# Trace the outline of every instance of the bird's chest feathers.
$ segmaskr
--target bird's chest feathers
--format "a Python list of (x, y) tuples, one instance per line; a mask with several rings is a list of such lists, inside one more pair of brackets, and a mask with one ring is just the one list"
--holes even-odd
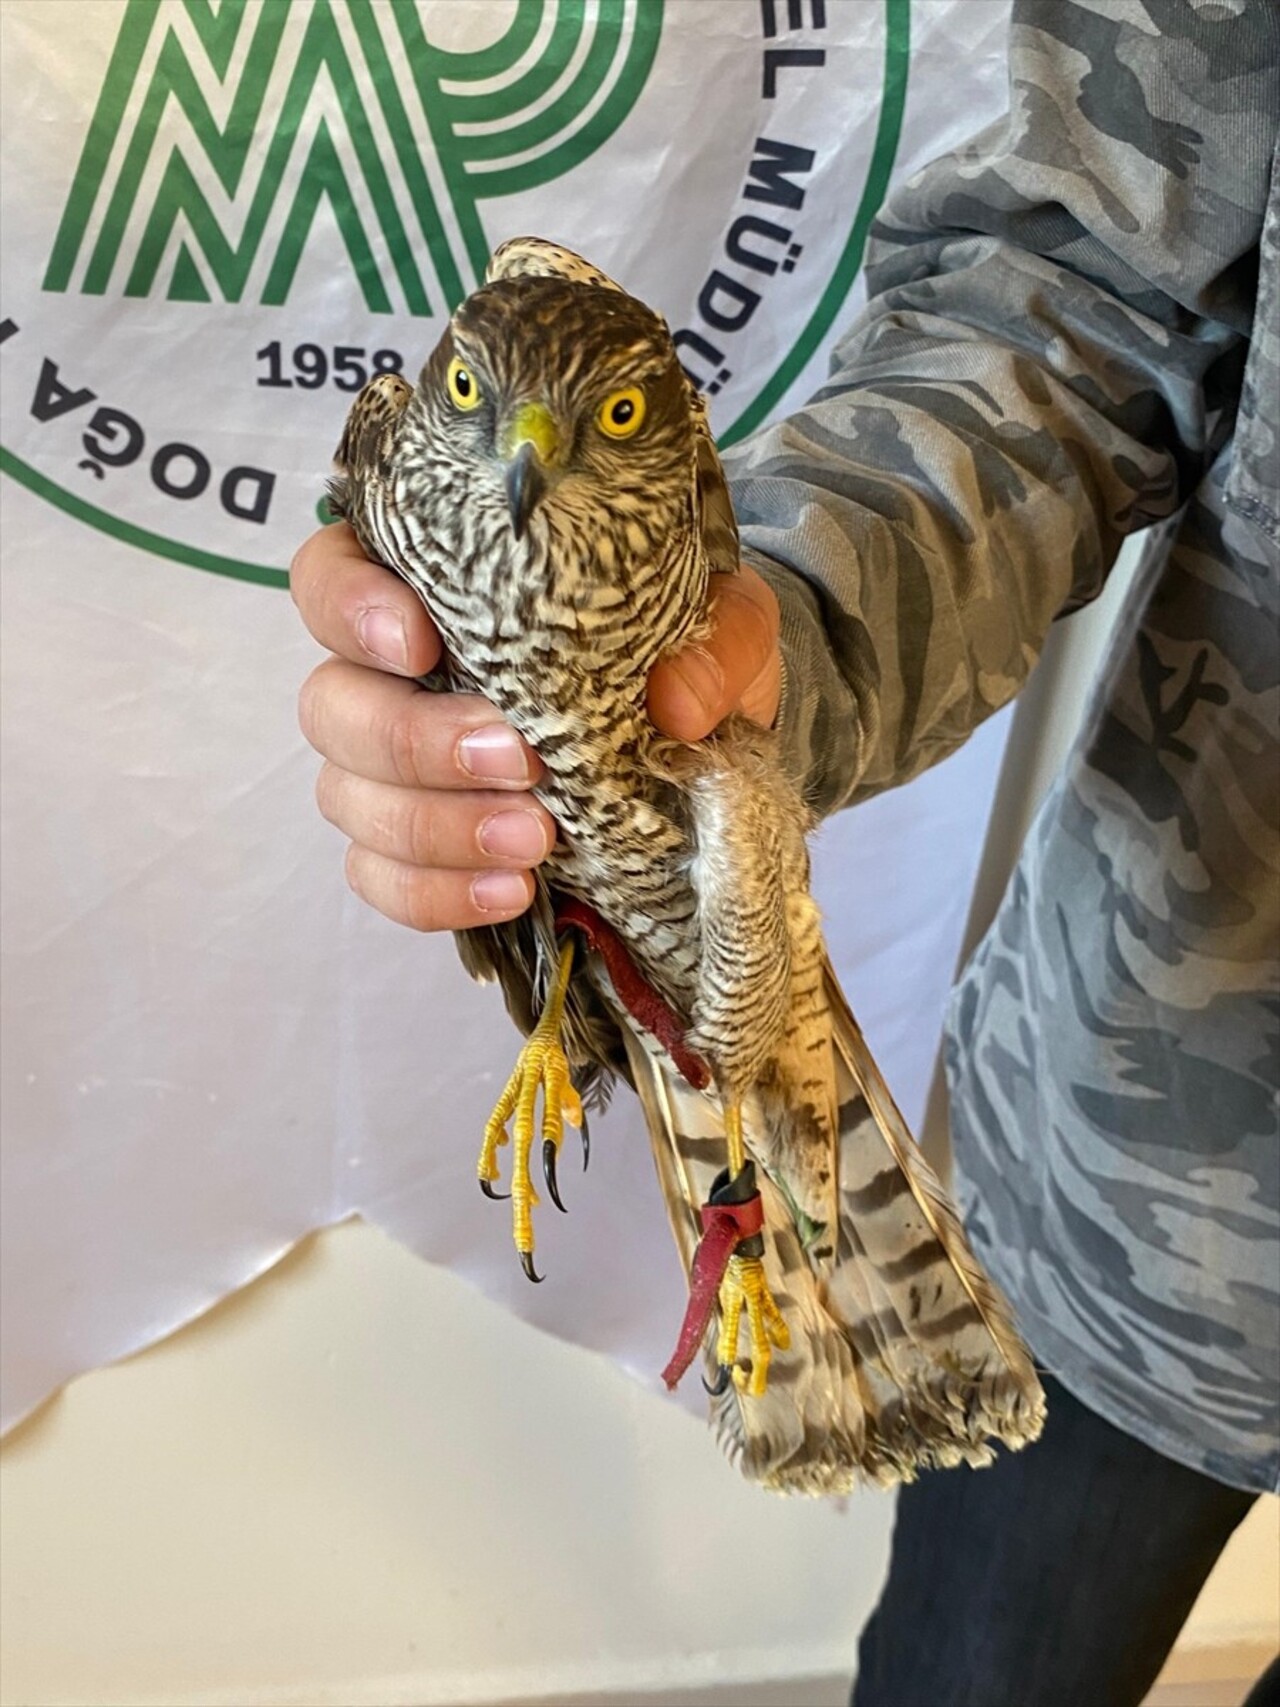
[[(687, 891), (690, 849), (686, 824), (649, 752), (656, 737), (644, 704), (652, 664), (699, 626), (705, 602), (707, 565), (688, 526), (627, 533), (628, 516), (576, 517), (562, 509), (553, 526), (537, 514), (526, 537), (516, 540), (506, 509), (475, 489), (437, 505), (416, 557), (414, 577), (446, 642), (455, 683), (486, 696), (539, 754), (547, 770), (537, 792), (561, 827), (561, 844), (548, 861), (545, 874), (557, 885), (590, 900), (630, 943), (653, 947), (655, 960), (674, 952), (690, 934), (680, 897)], [(683, 933), (667, 929), (666, 917), (684, 912)]]
[(517, 539), (501, 493), (476, 480), (436, 516), (428, 600), (440, 608), (441, 626), (462, 652), (476, 648), (481, 663), (499, 646), (540, 658), (555, 654), (560, 673), (588, 692), (599, 670), (608, 669), (613, 680), (642, 674), (698, 620), (705, 599), (706, 571), (686, 513), (677, 506), (656, 506), (644, 513), (623, 494), (607, 512), (568, 485), (530, 519), (527, 531)]

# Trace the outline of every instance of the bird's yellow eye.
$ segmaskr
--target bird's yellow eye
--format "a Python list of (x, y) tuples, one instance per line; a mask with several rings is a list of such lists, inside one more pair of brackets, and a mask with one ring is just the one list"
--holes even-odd
[(598, 411), (597, 420), (602, 431), (608, 436), (615, 439), (625, 439), (635, 435), (645, 419), (645, 399), (642, 391), (637, 387), (629, 387), (610, 394), (605, 400)]
[(457, 408), (463, 411), (469, 411), (477, 407), (481, 400), (480, 390), (475, 377), (469, 368), (455, 357), (450, 363), (447, 374), (447, 383), (450, 397)]

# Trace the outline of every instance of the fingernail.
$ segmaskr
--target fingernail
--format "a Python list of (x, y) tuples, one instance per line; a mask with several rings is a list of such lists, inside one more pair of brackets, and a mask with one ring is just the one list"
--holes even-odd
[(523, 910), (528, 898), (527, 882), (520, 873), (507, 871), (490, 871), (478, 874), (471, 884), (471, 896), (474, 903), (481, 911), (508, 914)]
[(543, 821), (531, 810), (497, 812), (482, 823), (478, 833), (479, 844), (483, 851), (493, 856), (511, 859), (530, 865), (539, 862), (547, 852), (547, 839)]
[(698, 702), (710, 714), (720, 709), (724, 691), (724, 676), (722, 668), (713, 655), (699, 647), (693, 646), (667, 660), (667, 667), (672, 670)]
[(530, 775), (529, 758), (523, 743), (515, 731), (504, 724), (495, 723), (483, 726), (463, 737), (458, 746), (459, 763), (467, 773), (478, 780), (516, 782), (527, 781)]
[(399, 611), (391, 607), (370, 607), (363, 611), (357, 622), (357, 633), (361, 644), (371, 656), (399, 670), (406, 670), (408, 665), (407, 635), (403, 618)]

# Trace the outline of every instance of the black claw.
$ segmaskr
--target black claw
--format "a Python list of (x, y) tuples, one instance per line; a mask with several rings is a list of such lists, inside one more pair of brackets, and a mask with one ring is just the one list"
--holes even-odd
[(556, 1171), (557, 1147), (553, 1140), (545, 1139), (543, 1145), (543, 1169), (548, 1191), (555, 1206), (563, 1213), (568, 1213), (559, 1194)]
[(589, 1123), (585, 1113), (581, 1125), (581, 1136), (583, 1152), (583, 1173), (587, 1171), (589, 1166), (591, 1146)]
[(732, 1366), (725, 1364), (720, 1364), (715, 1384), (707, 1382), (704, 1374), (702, 1378), (702, 1383), (706, 1392), (713, 1398), (721, 1397), (727, 1390), (732, 1378)]
[(527, 1278), (535, 1284), (540, 1284), (544, 1277), (539, 1275), (534, 1268), (532, 1252), (520, 1252), (520, 1259), (522, 1267)]
[(489, 1199), (493, 1201), (507, 1201), (510, 1194), (503, 1193), (495, 1191), (491, 1182), (485, 1179), (480, 1179), (479, 1183), (482, 1193)]

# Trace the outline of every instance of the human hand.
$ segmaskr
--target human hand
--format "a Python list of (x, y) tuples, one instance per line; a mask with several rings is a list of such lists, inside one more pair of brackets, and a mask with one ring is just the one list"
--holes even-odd
[[(420, 930), (462, 929), (502, 922), (524, 912), (533, 895), (532, 871), (555, 844), (555, 821), (529, 793), (544, 772), (535, 754), (480, 696), (426, 693), (410, 679), (434, 668), (442, 651), (440, 638), (417, 595), (395, 575), (364, 557), (349, 526), (337, 523), (313, 535), (295, 556), (290, 581), (295, 602), (312, 636), (336, 654), (310, 674), (300, 694), (300, 721), (305, 737), (326, 760), (316, 784), (321, 813), (351, 839), (345, 868), (352, 890), (387, 917)], [(649, 712), (662, 732), (684, 740), (699, 740), (736, 708), (768, 726), (776, 715), (780, 692), (777, 604), (770, 588), (746, 566), (739, 576), (713, 576), (711, 633), (703, 642), (659, 663), (649, 679)]]
[(290, 572), (293, 598), (312, 636), (336, 655), (312, 671), (300, 691), (299, 714), (303, 734), (324, 759), (315, 790), (322, 815), (350, 838), (345, 875), (355, 893), (390, 919), (423, 931), (468, 928), (507, 921), (527, 909), (534, 892), (532, 871), (554, 844), (557, 829), (550, 815), (529, 793), (543, 772), (536, 755), (481, 696), (426, 693), (411, 678), (434, 669), (442, 652), (441, 640), (417, 594), (394, 574), (365, 558), (349, 525), (336, 523), (312, 536), (297, 553)]

